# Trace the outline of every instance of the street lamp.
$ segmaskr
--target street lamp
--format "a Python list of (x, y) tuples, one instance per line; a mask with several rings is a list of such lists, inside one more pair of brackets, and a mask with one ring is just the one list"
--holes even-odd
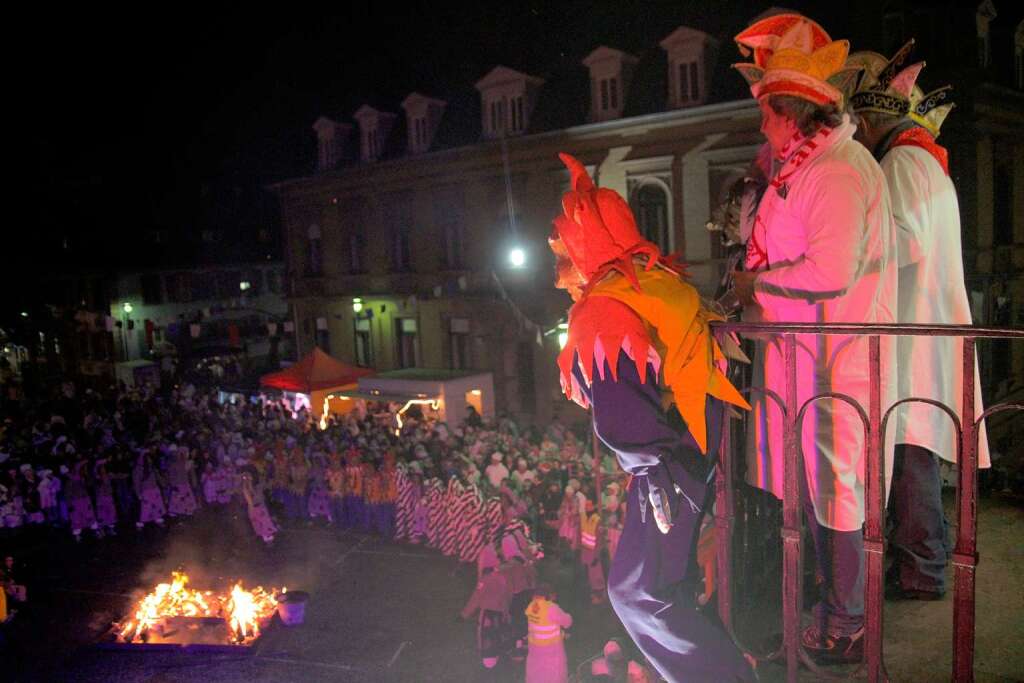
[(524, 249), (518, 246), (512, 248), (509, 253), (509, 262), (513, 268), (521, 268), (525, 266), (526, 260), (526, 253)]
[(558, 327), (559, 332), (557, 337), (560, 349), (564, 349), (568, 339), (568, 323), (560, 323)]
[(360, 297), (353, 298), (352, 307), (354, 313), (359, 314), (363, 309), (363, 303)]
[(239, 287), (240, 291), (244, 292), (250, 289), (252, 284), (248, 281), (243, 280), (239, 283)]
[(128, 342), (128, 336), (129, 316), (133, 311), (133, 307), (131, 303), (127, 301), (123, 303), (122, 308), (124, 314), (122, 324), (122, 328), (121, 332), (123, 347), (125, 361), (130, 360)]

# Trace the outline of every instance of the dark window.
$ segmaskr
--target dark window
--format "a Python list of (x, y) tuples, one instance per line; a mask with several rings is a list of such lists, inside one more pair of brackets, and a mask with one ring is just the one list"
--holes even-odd
[(1012, 245), (1014, 241), (1013, 228), (1013, 207), (1012, 203), (1013, 187), (1013, 178), (1011, 168), (1007, 165), (1000, 164), (995, 168), (993, 205), (994, 215), (994, 246)]
[(364, 272), (364, 254), (365, 246), (364, 237), (361, 232), (355, 232), (349, 235), (349, 248), (348, 252), (349, 260), (349, 271), (352, 273), (360, 273)]
[(617, 80), (617, 78), (610, 79), (609, 85), (610, 89), (610, 103), (611, 109), (616, 110), (618, 109), (618, 89)]
[(267, 271), (267, 286), (269, 291), (274, 294), (280, 294), (282, 290), (282, 277), (281, 272), (275, 269)]
[(678, 90), (680, 104), (688, 101), (689, 95), (689, 91), (688, 64), (680, 64), (679, 67), (679, 92)]
[(307, 248), (307, 263), (306, 276), (318, 276), (322, 274), (322, 261), (321, 242), (319, 237), (308, 239)]
[(391, 267), (393, 271), (398, 272), (410, 271), (412, 267), (411, 256), (412, 226), (411, 198), (399, 196), (394, 198), (387, 209), (390, 234), (390, 249)]
[(700, 97), (700, 89), (698, 75), (698, 66), (696, 62), (689, 63), (690, 87), (690, 99), (693, 101), (699, 101)]
[(609, 108), (609, 85), (607, 79), (600, 80), (600, 87), (601, 107), (602, 111), (607, 111)]
[(359, 319), (355, 321), (355, 361), (357, 365), (368, 367), (372, 367), (371, 322), (369, 319)]
[(634, 210), (640, 231), (644, 238), (659, 246), (663, 253), (669, 253), (668, 198), (667, 194), (663, 188), (650, 182), (638, 189), (634, 199)]
[(469, 369), (470, 365), (469, 352), (469, 333), (470, 329), (469, 320), (464, 318), (452, 318), (449, 325), (450, 331), (450, 369), (461, 370)]
[(144, 305), (158, 305), (163, 303), (160, 274), (147, 274), (140, 277), (143, 301)]
[(402, 318), (396, 320), (397, 361), (400, 368), (417, 367), (417, 320), (410, 318)]

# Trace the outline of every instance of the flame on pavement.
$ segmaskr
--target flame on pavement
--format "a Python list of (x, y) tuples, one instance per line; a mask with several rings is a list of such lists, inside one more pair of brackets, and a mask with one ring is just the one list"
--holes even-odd
[(244, 588), (242, 581), (235, 582), (229, 593), (216, 593), (210, 590), (200, 591), (188, 587), (189, 577), (185, 572), (173, 572), (170, 583), (160, 583), (134, 606), (131, 618), (118, 626), (118, 638), (122, 643), (145, 642), (151, 629), (158, 629), (169, 619), (180, 617), (224, 619), (230, 630), (230, 643), (246, 645), (259, 637), (261, 627), (272, 617), (277, 606), (277, 595), (284, 593), (287, 589), (266, 591), (261, 585), (249, 590)]

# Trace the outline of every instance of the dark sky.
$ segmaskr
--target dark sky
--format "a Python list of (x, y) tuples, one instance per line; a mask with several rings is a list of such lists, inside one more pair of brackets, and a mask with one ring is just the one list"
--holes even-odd
[[(578, 61), (600, 43), (633, 51), (648, 50), (682, 23), (716, 34), (732, 35), (768, 3), (728, 2), (579, 2), (561, 2), (430, 4), (426, 8), (389, 3), (352, 3), (324, 14), (307, 6), (276, 5), (274, 14), (260, 13), (253, 4), (232, 15), (168, 4), (166, 15), (97, 8), (53, 11), (30, 19), (26, 25), (47, 27), (31, 51), (26, 51), (15, 78), (28, 119), (29, 193), (36, 210), (28, 225), (33, 239), (69, 234), (79, 242), (91, 235), (115, 236), (113, 250), (126, 249), (139, 229), (181, 230), (194, 223), (202, 184), (224, 182), (256, 184), (308, 172), (316, 155), (311, 124), (320, 113), (346, 118), (369, 97), (397, 112), (400, 100), (412, 90), (443, 96), (457, 90), (467, 90), (497, 62), (542, 75), (546, 69)], [(723, 43), (723, 59), (733, 58), (732, 45)]]

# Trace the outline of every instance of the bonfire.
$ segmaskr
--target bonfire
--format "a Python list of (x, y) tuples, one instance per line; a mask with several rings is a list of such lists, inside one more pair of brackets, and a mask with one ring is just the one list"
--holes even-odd
[(129, 620), (117, 625), (118, 641), (126, 643), (149, 642), (153, 635), (163, 636), (171, 632), (184, 620), (221, 621), (227, 625), (227, 642), (246, 646), (259, 637), (261, 628), (272, 618), (277, 606), (277, 597), (288, 589), (266, 591), (261, 585), (248, 590), (237, 580), (227, 594), (196, 590), (188, 587), (189, 577), (183, 572), (173, 572), (170, 583), (161, 583), (135, 604)]

